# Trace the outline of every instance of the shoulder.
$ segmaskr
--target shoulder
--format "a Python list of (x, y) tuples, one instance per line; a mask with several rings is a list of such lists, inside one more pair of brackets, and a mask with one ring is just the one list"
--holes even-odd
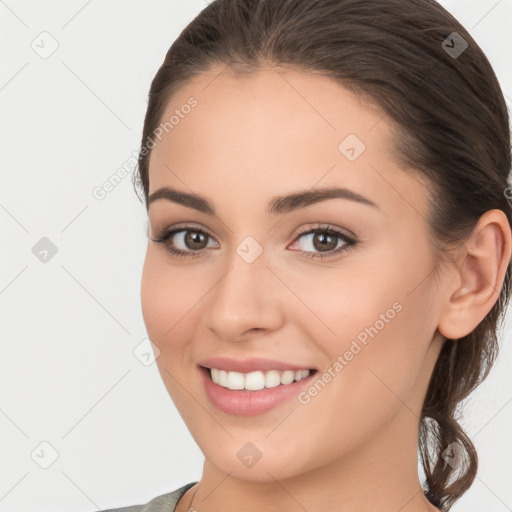
[(198, 482), (191, 482), (171, 492), (158, 496), (154, 498), (146, 504), (125, 507), (105, 510), (97, 511), (100, 512), (173, 512), (177, 503), (190, 487), (191, 487)]

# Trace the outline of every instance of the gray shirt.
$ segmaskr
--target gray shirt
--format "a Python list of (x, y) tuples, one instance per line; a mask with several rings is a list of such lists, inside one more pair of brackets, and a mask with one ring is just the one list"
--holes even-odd
[(198, 482), (191, 482), (169, 493), (156, 497), (147, 503), (146, 504), (99, 511), (100, 512), (174, 512), (177, 504), (180, 499), (186, 492), (190, 488)]

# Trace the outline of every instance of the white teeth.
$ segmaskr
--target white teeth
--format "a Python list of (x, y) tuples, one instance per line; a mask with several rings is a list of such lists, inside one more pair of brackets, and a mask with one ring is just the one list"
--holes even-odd
[(286, 370), (288, 371), (284, 371), (281, 376), (281, 384), (285, 385), (288, 384), (289, 384), (294, 381), (295, 376), (295, 372), (294, 371)]
[(299, 381), (308, 376), (309, 374), (309, 370), (298, 370), (294, 372), (290, 372), (293, 374), (293, 378), (295, 381)]
[(276, 370), (272, 370), (265, 372), (259, 371), (255, 371), (248, 373), (232, 372), (211, 368), (210, 372), (213, 382), (223, 387), (233, 390), (244, 390), (253, 391), (284, 385), (291, 384), (294, 380), (298, 381), (308, 376), (311, 372), (307, 369), (294, 371), (288, 370), (284, 371)]
[[(254, 391), (263, 389), (265, 386), (265, 375), (260, 371), (255, 371), (245, 375), (245, 385), (243, 386), (245, 389)], [(240, 375), (244, 378), (244, 374), (238, 374)], [(228, 377), (228, 383), (230, 382)]]
[(224, 370), (219, 370), (219, 384), (224, 385), (222, 386), (227, 386), (227, 372)]
[(267, 372), (266, 371), (265, 380), (265, 387), (267, 388), (276, 387), (280, 385), (281, 384), (280, 379), (280, 372), (276, 370), (271, 370)]
[(227, 375), (227, 380), (228, 386), (230, 389), (237, 390), (243, 390), (244, 388), (245, 381), (244, 374), (237, 372), (228, 372)]

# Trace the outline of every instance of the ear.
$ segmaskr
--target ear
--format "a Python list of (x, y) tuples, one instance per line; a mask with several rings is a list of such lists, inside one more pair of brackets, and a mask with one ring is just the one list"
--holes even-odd
[(512, 240), (512, 232), (507, 218), (503, 210), (493, 209), (483, 214), (476, 225), (470, 238), (462, 247), (462, 255), (459, 260), (453, 285), (447, 288), (446, 302), (443, 306), (440, 314), (438, 330), (444, 336), (449, 339), (456, 339), (464, 337), (473, 331), (493, 307), (499, 297), (508, 266), (511, 262)]

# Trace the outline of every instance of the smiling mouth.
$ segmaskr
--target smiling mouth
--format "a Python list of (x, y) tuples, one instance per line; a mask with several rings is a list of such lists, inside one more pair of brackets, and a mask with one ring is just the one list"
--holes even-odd
[(209, 378), (216, 384), (227, 389), (245, 391), (255, 391), (273, 388), (280, 386), (285, 386), (302, 380), (316, 373), (317, 369), (287, 370), (278, 370), (254, 371), (246, 373), (222, 370), (221, 369), (204, 367), (201, 366), (202, 370), (206, 372)]

